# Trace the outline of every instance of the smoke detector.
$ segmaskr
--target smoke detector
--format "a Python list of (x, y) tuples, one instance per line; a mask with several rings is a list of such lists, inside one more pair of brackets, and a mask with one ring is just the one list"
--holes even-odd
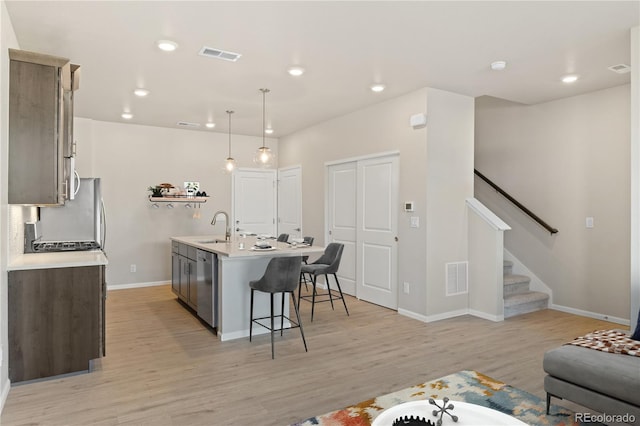
[(619, 64), (608, 67), (608, 69), (619, 74), (623, 74), (628, 73), (631, 71), (631, 67), (629, 65), (625, 64)]

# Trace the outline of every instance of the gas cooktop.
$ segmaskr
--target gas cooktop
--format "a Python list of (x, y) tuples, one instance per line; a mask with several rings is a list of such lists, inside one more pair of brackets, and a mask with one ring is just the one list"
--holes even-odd
[(84, 251), (100, 249), (100, 244), (94, 241), (62, 241), (58, 242), (33, 242), (33, 251), (38, 253), (45, 252), (76, 251)]

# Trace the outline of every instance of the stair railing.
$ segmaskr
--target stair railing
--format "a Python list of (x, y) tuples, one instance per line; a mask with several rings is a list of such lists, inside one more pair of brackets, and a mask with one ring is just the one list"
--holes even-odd
[(474, 169), (475, 174), (508, 200), (530, 217), (536, 222), (547, 230), (552, 235), (559, 232), (556, 228), (552, 227), (511, 196), (505, 191), (481, 173), (478, 170)]

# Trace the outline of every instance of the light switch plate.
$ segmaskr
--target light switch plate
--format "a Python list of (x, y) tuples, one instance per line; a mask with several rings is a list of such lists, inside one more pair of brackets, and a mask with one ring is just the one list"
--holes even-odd
[(413, 228), (418, 228), (419, 226), (419, 217), (413, 216), (410, 219), (410, 226)]
[(592, 217), (586, 217), (586, 228), (594, 228), (594, 218)]

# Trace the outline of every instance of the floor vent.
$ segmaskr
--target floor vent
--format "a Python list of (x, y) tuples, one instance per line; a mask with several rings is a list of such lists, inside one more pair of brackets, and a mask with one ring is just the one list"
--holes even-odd
[(468, 291), (468, 262), (464, 261), (465, 262), (453, 262), (445, 264), (446, 270), (446, 296), (450, 296), (467, 293)]
[(235, 62), (241, 57), (241, 54), (231, 52), (205, 46), (199, 51), (199, 55), (209, 57)]
[(630, 72), (631, 68), (629, 65), (625, 64), (618, 64), (608, 67), (609, 71), (610, 70), (617, 73), (622, 74)]

